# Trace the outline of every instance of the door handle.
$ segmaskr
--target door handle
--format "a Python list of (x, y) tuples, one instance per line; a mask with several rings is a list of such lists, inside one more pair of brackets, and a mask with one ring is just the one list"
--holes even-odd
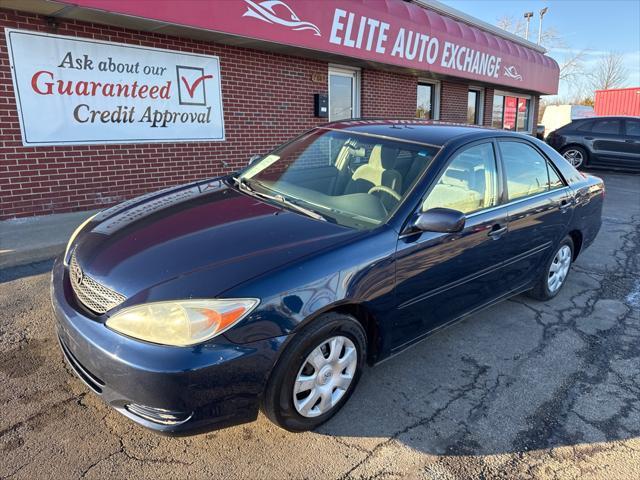
[(631, 139), (626, 139), (625, 142), (628, 143), (635, 143), (635, 140)]
[(592, 140), (595, 138), (593, 137), (584, 137), (586, 141), (587, 140)]
[(488, 233), (488, 236), (495, 240), (499, 239), (502, 235), (506, 233), (508, 229), (507, 226), (503, 226), (500, 224), (494, 224), (491, 229)]
[(560, 202), (560, 204), (559, 208), (562, 213), (565, 213), (569, 208), (572, 204), (572, 202), (568, 200), (564, 199)]

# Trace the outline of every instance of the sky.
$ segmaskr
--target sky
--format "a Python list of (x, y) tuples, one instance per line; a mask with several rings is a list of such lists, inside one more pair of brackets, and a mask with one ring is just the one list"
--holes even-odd
[[(587, 50), (584, 57), (583, 66), (586, 71), (594, 68), (600, 58), (608, 52), (613, 51), (621, 53), (628, 73), (628, 78), (625, 86), (635, 87), (640, 85), (640, 0), (465, 0), (440, 0), (441, 2), (488, 23), (496, 24), (498, 19), (506, 15), (518, 19), (523, 17), (524, 12), (534, 12), (534, 16), (531, 20), (529, 40), (536, 40), (539, 20), (538, 13), (541, 8), (548, 7), (548, 11), (543, 18), (543, 29), (553, 27), (560, 35), (564, 48), (550, 48), (548, 54), (561, 63), (564, 57), (574, 51)], [(582, 83), (586, 92), (593, 91), (579, 79), (571, 82), (561, 82), (559, 96), (571, 97)]]

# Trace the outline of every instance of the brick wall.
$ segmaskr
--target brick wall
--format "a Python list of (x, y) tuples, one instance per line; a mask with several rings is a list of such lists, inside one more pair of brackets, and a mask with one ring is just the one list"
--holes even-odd
[(361, 117), (387, 117), (392, 116), (406, 118), (415, 118), (417, 101), (417, 77), (413, 76), (368, 69), (362, 71), (361, 88)]
[[(48, 27), (43, 17), (0, 9), (0, 26), (41, 31), (50, 33), (220, 56), (226, 142), (135, 144), (45, 147), (23, 147), (11, 77), (5, 35), (0, 33), (0, 219), (105, 207), (140, 194), (178, 184), (234, 171), (245, 164), (252, 154), (264, 153), (301, 132), (327, 120), (313, 117), (313, 93), (327, 93), (328, 64), (324, 62), (199, 41), (76, 21), (59, 19), (57, 28)], [(416, 113), (417, 76), (367, 69), (361, 71), (361, 116), (413, 118)], [(440, 121), (466, 123), (468, 83), (445, 80), (441, 82)], [(493, 88), (485, 88), (483, 123), (491, 126)], [(540, 103), (536, 97), (533, 109), (535, 119)]]
[(441, 81), (441, 88), (440, 113), (440, 120), (444, 122), (467, 123), (468, 84), (449, 81)]
[(488, 87), (484, 89), (483, 122), (483, 126), (491, 126), (492, 124), (493, 103), (494, 95), (494, 89)]
[(104, 207), (146, 192), (231, 171), (244, 164), (252, 154), (264, 153), (280, 143), (326, 120), (313, 117), (313, 93), (326, 93), (326, 83), (312, 83), (312, 74), (319, 73), (326, 77), (328, 65), (324, 62), (269, 53), (143, 32), (133, 32), (118, 28), (59, 19), (59, 27), (55, 30), (47, 26), (43, 17), (0, 9), (0, 26), (27, 29), (59, 34), (220, 56), (226, 137), (226, 142), (101, 145), (53, 147), (22, 147), (21, 138), (4, 32), (0, 36), (0, 219)]

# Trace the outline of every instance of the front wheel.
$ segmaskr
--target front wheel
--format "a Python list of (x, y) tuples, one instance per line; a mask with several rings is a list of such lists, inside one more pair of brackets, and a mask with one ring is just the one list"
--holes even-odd
[(334, 313), (321, 316), (304, 329), (297, 333), (282, 355), (270, 377), (263, 401), (263, 411), (272, 422), (289, 431), (304, 431), (313, 429), (331, 418), (346, 402), (354, 390), (362, 371), (366, 356), (366, 336), (363, 328), (359, 322), (351, 316)]
[(572, 264), (574, 247), (571, 237), (567, 236), (560, 244), (550, 261), (546, 265), (544, 270), (533, 289), (529, 293), (530, 296), (539, 300), (548, 300), (556, 296), (565, 282)]

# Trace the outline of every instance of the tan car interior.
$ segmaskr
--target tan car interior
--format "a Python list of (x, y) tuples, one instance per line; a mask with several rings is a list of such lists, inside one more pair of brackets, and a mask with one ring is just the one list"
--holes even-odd
[(373, 147), (369, 156), (369, 161), (356, 169), (351, 177), (351, 181), (347, 184), (345, 194), (360, 192), (367, 193), (373, 186), (385, 186), (400, 194), (402, 193), (402, 174), (394, 168), (398, 157), (399, 149), (378, 144)]
[(496, 185), (495, 168), (487, 168), (488, 161), (476, 149), (470, 149), (457, 157), (450, 165), (425, 200), (422, 207), (423, 211), (439, 207), (454, 209), (466, 213), (470, 213), (494, 205), (496, 200)]

